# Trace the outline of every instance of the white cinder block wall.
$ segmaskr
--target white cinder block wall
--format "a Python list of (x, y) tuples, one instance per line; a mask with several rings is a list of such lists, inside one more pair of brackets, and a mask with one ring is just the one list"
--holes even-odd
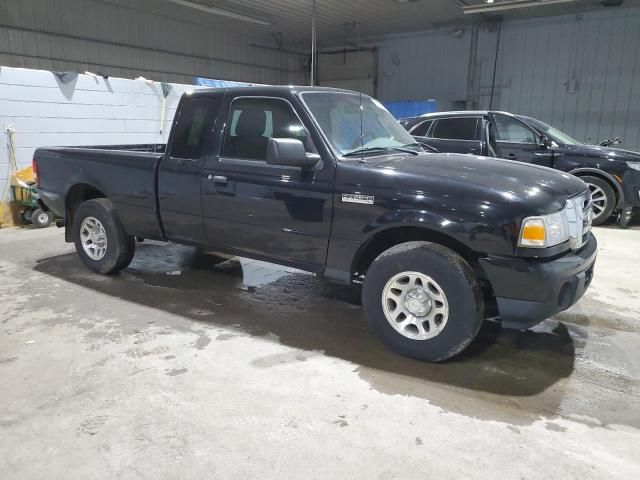
[(14, 126), (18, 169), (30, 165), (35, 148), (46, 146), (73, 146), (107, 144), (166, 143), (168, 134), (180, 96), (186, 91), (199, 88), (191, 85), (172, 84), (172, 90), (167, 98), (164, 123), (160, 134), (163, 97), (161, 84), (118, 78), (104, 78), (81, 74), (76, 79), (66, 84), (59, 82), (54, 74), (50, 71), (0, 67), (0, 193), (9, 177), (9, 156), (7, 126)]

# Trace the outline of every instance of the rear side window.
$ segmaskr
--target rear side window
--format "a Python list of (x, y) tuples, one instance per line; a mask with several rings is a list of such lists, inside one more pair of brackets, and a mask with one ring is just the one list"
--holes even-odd
[(438, 139), (465, 140), (476, 140), (477, 138), (476, 132), (478, 121), (478, 117), (460, 117), (458, 118), (450, 118), (438, 119), (431, 136)]
[(209, 131), (216, 114), (220, 103), (218, 99), (195, 99), (186, 100), (183, 104), (176, 122), (174, 126), (174, 132), (170, 155), (174, 158), (193, 159), (199, 159), (202, 154), (203, 145), (206, 137), (206, 132)]
[(433, 122), (432, 120), (422, 122), (415, 127), (411, 131), (410, 133), (415, 136), (422, 136), (422, 137), (426, 136), (428, 131), (430, 127)]

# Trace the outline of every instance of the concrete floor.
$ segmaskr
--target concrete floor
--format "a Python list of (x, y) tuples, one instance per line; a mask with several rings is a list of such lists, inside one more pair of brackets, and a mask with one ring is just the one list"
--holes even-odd
[(408, 360), (387, 352), (369, 332), (362, 313), (349, 291), (305, 274), (257, 262), (214, 266), (215, 259), (176, 245), (142, 244), (130, 268), (114, 278), (99, 276), (86, 271), (58, 228), (0, 230), (0, 479), (68, 479), (287, 478), (325, 479), (352, 478), (636, 478), (640, 469), (640, 282), (636, 276), (640, 259), (640, 226), (627, 231), (612, 227), (595, 229), (601, 247), (594, 282), (586, 297), (573, 308), (527, 333), (502, 331), (488, 322), (475, 343), (458, 360), (437, 366)]

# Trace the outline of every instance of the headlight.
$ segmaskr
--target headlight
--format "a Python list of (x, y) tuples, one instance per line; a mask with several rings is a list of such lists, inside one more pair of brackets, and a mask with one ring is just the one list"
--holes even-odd
[(522, 226), (519, 241), (519, 246), (523, 247), (538, 248), (544, 248), (554, 246), (566, 242), (569, 238), (569, 230), (567, 216), (564, 210), (559, 212), (543, 216), (529, 217), (524, 220)]
[(634, 161), (636, 162), (628, 161), (625, 163), (631, 168), (635, 170), (640, 171), (640, 161)]

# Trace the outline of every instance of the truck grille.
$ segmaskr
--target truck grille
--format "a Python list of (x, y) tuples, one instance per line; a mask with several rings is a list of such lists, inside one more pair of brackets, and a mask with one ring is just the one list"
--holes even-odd
[(570, 243), (570, 247), (574, 250), (581, 248), (585, 241), (587, 236), (591, 229), (592, 217), (592, 204), (590, 192), (588, 190), (583, 193), (569, 199), (566, 208), (569, 229)]

